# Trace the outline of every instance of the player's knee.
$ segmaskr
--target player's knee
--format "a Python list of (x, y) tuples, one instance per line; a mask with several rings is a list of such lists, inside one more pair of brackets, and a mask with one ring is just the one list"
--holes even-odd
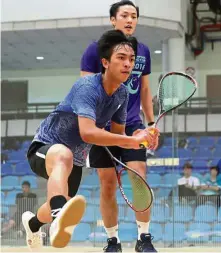
[(51, 149), (47, 158), (47, 159), (51, 161), (52, 167), (54, 167), (53, 164), (62, 164), (64, 165), (62, 169), (65, 171), (65, 167), (69, 172), (72, 170), (73, 166), (73, 155), (70, 149), (69, 149), (63, 145), (57, 144), (51, 148)]

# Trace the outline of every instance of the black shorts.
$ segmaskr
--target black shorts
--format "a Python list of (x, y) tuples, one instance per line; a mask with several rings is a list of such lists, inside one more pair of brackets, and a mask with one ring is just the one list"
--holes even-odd
[[(139, 161), (146, 162), (146, 149), (141, 149), (137, 150), (131, 149), (124, 149), (119, 147), (113, 146), (112, 147), (108, 147), (113, 155), (124, 163), (132, 161)], [(97, 168), (108, 168), (113, 167), (113, 163), (109, 156), (103, 147), (99, 146), (93, 145), (90, 151), (89, 155), (90, 167)], [(138, 123), (133, 125), (129, 126), (126, 127), (125, 131), (128, 136), (132, 136), (133, 132), (138, 129), (145, 129), (145, 127), (142, 123)]]
[[(33, 172), (37, 175), (43, 178), (48, 179), (49, 177), (47, 173), (46, 167), (45, 164), (45, 157), (50, 147), (54, 145), (55, 144), (46, 144), (39, 142), (33, 142), (29, 148), (27, 155), (29, 163)], [(68, 182), (68, 196), (73, 198), (76, 194), (78, 190), (81, 181), (82, 173), (82, 167), (74, 165), (71, 174), (69, 175)]]

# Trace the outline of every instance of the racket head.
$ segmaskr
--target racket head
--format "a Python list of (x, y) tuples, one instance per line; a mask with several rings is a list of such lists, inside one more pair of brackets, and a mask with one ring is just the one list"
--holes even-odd
[(179, 107), (189, 100), (194, 94), (196, 92), (198, 85), (195, 79), (185, 73), (181, 72), (170, 72), (166, 74), (162, 77), (162, 78), (159, 85), (157, 95), (157, 99), (159, 107), (159, 114), (155, 124), (156, 125), (161, 118), (167, 113)]
[(131, 168), (130, 168), (122, 163), (121, 166), (123, 167), (117, 173), (117, 178), (121, 194), (128, 205), (136, 212), (144, 212), (150, 208), (152, 204), (153, 200), (153, 196), (152, 191), (150, 187), (147, 183), (146, 181), (141, 175)]

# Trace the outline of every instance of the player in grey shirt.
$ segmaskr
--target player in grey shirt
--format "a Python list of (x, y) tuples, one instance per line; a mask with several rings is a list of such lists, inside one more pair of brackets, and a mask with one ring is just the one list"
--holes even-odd
[[(22, 215), (22, 219), (26, 232), (27, 245), (32, 249), (37, 249), (42, 246), (41, 230), (41, 226), (52, 221), (50, 229), (50, 241), (52, 246), (61, 248), (67, 245), (71, 237), (75, 226), (80, 222), (85, 210), (85, 200), (82, 195), (74, 197), (78, 189), (80, 183), (83, 166), (92, 144), (103, 146), (117, 146), (128, 148), (139, 149), (139, 144), (144, 141), (154, 142), (156, 138), (152, 136), (145, 130), (139, 131), (132, 136), (125, 136), (126, 111), (128, 100), (128, 93), (126, 88), (122, 83), (128, 79), (134, 65), (136, 54), (136, 40), (133, 38), (128, 38), (120, 31), (116, 30), (107, 32), (102, 36), (98, 43), (98, 49), (103, 67), (101, 73), (94, 75), (81, 78), (75, 83), (66, 97), (57, 107), (40, 125), (36, 133), (27, 155), (32, 170), (39, 176), (48, 179), (47, 190), (47, 202), (40, 207), (36, 215), (30, 212), (26, 212)], [(111, 122), (111, 133), (103, 129), (110, 120)]]

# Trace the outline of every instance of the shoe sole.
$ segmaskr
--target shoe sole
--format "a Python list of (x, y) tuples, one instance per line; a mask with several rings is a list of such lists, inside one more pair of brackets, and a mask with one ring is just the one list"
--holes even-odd
[(58, 222), (57, 233), (54, 234), (50, 239), (51, 243), (51, 247), (52, 246), (56, 248), (62, 248), (66, 246), (69, 242), (71, 238), (73, 231), (75, 227), (81, 220), (84, 214), (86, 207), (86, 201), (84, 197), (79, 195), (71, 199), (66, 203), (64, 207), (65, 207), (59, 214), (59, 216), (55, 219), (60, 219), (56, 222)]

